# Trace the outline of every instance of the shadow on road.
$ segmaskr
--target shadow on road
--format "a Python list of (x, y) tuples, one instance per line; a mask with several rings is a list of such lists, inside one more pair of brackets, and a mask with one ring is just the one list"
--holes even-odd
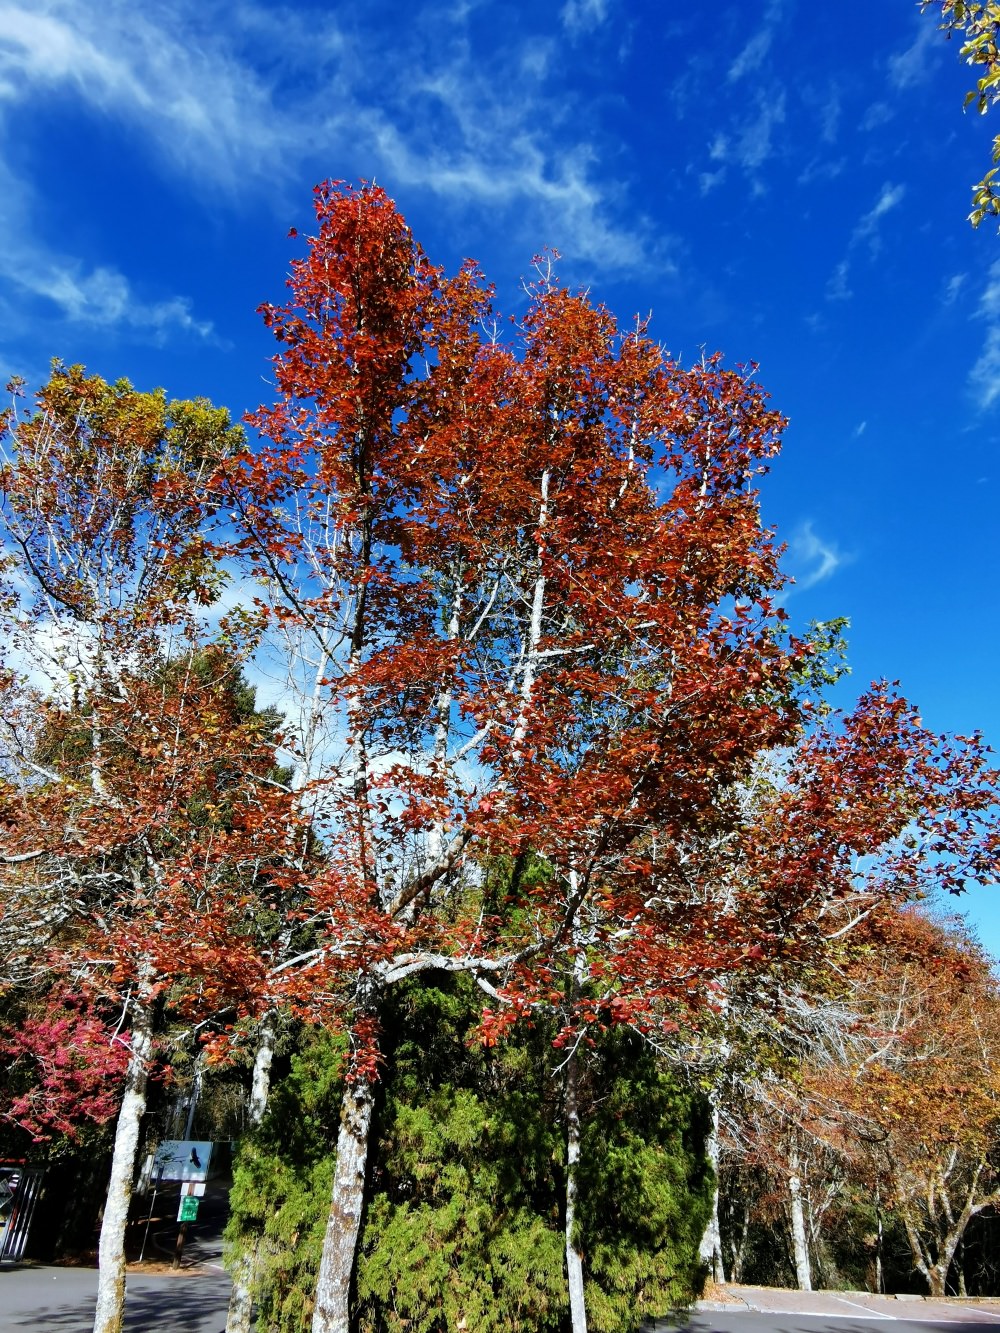
[[(124, 1333), (224, 1333), (230, 1286), (228, 1281), (220, 1278), (140, 1279), (129, 1278)], [(0, 1333), (92, 1333), (96, 1283), (73, 1282), (53, 1291), (51, 1270), (15, 1273), (6, 1269), (0, 1277)]]

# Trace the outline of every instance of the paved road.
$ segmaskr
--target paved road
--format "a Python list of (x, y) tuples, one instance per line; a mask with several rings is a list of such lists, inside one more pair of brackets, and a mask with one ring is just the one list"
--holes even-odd
[[(886, 1333), (887, 1317), (859, 1310), (853, 1314), (845, 1309), (844, 1313), (802, 1313), (793, 1311), (757, 1312), (695, 1312), (690, 1317), (677, 1320), (660, 1320), (644, 1326), (646, 1333), (674, 1333), (677, 1329), (689, 1333)], [(929, 1333), (939, 1328), (946, 1333), (954, 1326), (961, 1325), (962, 1333), (987, 1333), (1000, 1327), (1000, 1320), (967, 1311), (952, 1319), (952, 1312), (934, 1310), (918, 1320), (896, 1317), (899, 1327), (891, 1333)]]
[[(1000, 1301), (941, 1301), (873, 1296), (865, 1293), (803, 1293), (772, 1289), (730, 1288), (734, 1304), (701, 1307), (689, 1315), (645, 1324), (645, 1333), (795, 1333), (931, 1333), (939, 1327), (946, 1333), (959, 1325), (958, 1333), (1000, 1333)], [(0, 1333), (91, 1333), (97, 1274), (91, 1269), (0, 1265)], [(173, 1276), (129, 1276), (125, 1329), (129, 1333), (224, 1333), (229, 1290), (229, 1279), (205, 1265), (200, 1271)], [(887, 1322), (899, 1323), (899, 1329), (886, 1330)]]
[[(670, 1320), (659, 1320), (645, 1326), (648, 1333), (682, 1329), (692, 1333), (930, 1333), (938, 1327), (948, 1331), (961, 1324), (960, 1333), (1000, 1333), (1000, 1301), (955, 1301), (877, 1296), (866, 1293), (801, 1292), (772, 1289), (730, 1287), (733, 1304), (721, 1305), (704, 1304), (689, 1316)], [(891, 1321), (902, 1327), (890, 1331), (884, 1326)]]
[[(0, 1266), (0, 1333), (91, 1333), (97, 1285), (97, 1271), (88, 1269), (9, 1265)], [(220, 1274), (207, 1273), (196, 1275), (128, 1277), (125, 1328), (128, 1333), (224, 1333), (230, 1286), (228, 1278)]]

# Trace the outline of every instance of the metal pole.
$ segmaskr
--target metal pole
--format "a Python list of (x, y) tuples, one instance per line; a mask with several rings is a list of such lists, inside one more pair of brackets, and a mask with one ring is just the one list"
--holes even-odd
[(192, 1086), (188, 1104), (188, 1112), (184, 1136), (184, 1140), (191, 1140), (194, 1119), (200, 1092), (202, 1077), (202, 1052), (195, 1058)]
[(152, 1200), (150, 1204), (142, 1245), (138, 1262), (142, 1264), (143, 1260), (152, 1216), (155, 1205), (158, 1189), (162, 1179), (163, 1169), (162, 1163), (158, 1169), (153, 1191)]

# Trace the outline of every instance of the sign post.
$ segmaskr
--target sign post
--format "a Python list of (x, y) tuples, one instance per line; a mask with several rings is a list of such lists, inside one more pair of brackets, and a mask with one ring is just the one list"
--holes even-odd
[(173, 1260), (173, 1268), (180, 1267), (189, 1224), (197, 1219), (199, 1199), (205, 1192), (213, 1145), (211, 1141), (183, 1140), (163, 1140), (157, 1148), (154, 1159), (158, 1183), (163, 1180), (178, 1181), (182, 1185), (177, 1218), (179, 1225)]
[(162, 1169), (161, 1180), (204, 1183), (207, 1179), (213, 1146), (212, 1141), (176, 1140), (163, 1140), (156, 1149), (153, 1167)]

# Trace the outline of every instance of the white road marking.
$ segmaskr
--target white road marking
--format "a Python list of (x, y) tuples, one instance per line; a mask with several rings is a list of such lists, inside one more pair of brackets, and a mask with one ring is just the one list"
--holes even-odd
[(873, 1311), (871, 1308), (844, 1298), (834, 1296), (833, 1298), (840, 1303), (846, 1304), (856, 1309), (863, 1311), (872, 1318), (894, 1321), (899, 1317), (883, 1313)]
[[(753, 1309), (745, 1311), (733, 1311), (739, 1314), (747, 1313), (751, 1314), (782, 1315), (808, 1319), (839, 1320), (858, 1319), (855, 1313), (841, 1313), (829, 1311), (796, 1311), (785, 1309), (775, 1309), (761, 1310)], [(886, 1315), (873, 1312), (867, 1307), (855, 1305), (856, 1309), (863, 1310), (872, 1320), (879, 1319), (933, 1326), (967, 1325), (973, 1321), (964, 1320), (942, 1319), (902, 1315), (898, 1316)]]
[[(994, 1318), (1000, 1319), (1000, 1313), (996, 1313), (991, 1311), (972, 1306), (953, 1307), (950, 1308), (960, 1308), (967, 1309), (978, 1315), (983, 1315)], [(955, 1321), (959, 1323), (964, 1321)]]

